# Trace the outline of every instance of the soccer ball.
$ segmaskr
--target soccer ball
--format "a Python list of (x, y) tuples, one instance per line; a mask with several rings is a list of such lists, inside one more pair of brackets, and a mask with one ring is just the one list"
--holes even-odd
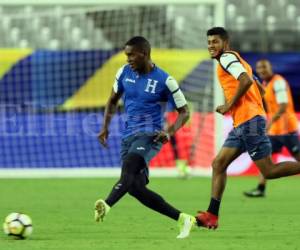
[(6, 217), (3, 225), (4, 233), (10, 236), (13, 236), (18, 239), (24, 239), (31, 235), (33, 230), (32, 225), (32, 221), (30, 217), (28, 215), (20, 213), (11, 213)]

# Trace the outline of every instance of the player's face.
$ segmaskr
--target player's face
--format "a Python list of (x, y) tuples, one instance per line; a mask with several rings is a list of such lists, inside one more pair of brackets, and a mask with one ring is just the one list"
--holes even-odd
[(208, 50), (211, 56), (211, 58), (216, 58), (225, 50), (226, 44), (227, 42), (221, 39), (222, 38), (218, 35), (211, 35), (207, 37), (208, 46)]
[(147, 58), (145, 53), (132, 46), (127, 45), (124, 50), (125, 54), (127, 57), (127, 61), (129, 65), (134, 71), (138, 71), (142, 70), (145, 66), (147, 60), (146, 60)]
[(256, 65), (256, 71), (259, 77), (263, 80), (268, 80), (273, 74), (271, 65), (269, 61), (265, 60), (260, 60), (262, 61), (258, 61)]

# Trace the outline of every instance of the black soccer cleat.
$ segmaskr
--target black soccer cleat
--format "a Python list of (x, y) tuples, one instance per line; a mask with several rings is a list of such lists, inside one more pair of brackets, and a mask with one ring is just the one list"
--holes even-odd
[(243, 194), (247, 197), (256, 198), (261, 197), (265, 197), (265, 192), (256, 188), (255, 189), (251, 189), (253, 190), (243, 192)]

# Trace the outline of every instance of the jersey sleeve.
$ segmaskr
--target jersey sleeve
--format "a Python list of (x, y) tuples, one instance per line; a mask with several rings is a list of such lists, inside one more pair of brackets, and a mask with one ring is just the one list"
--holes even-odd
[(125, 66), (122, 67), (118, 70), (116, 74), (115, 79), (113, 86), (113, 89), (115, 93), (123, 93), (124, 88), (123, 87), (122, 80), (122, 76), (124, 69)]
[(275, 93), (276, 100), (278, 104), (287, 103), (288, 103), (288, 97), (287, 92), (286, 83), (283, 79), (279, 79), (277, 80), (276, 80), (273, 86), (273, 89)]
[(172, 77), (170, 75), (166, 80), (166, 85), (171, 95), (172, 101), (175, 105), (177, 109), (178, 108), (182, 107), (187, 104), (185, 97), (180, 89), (178, 84), (176, 80)]
[(220, 59), (220, 63), (223, 68), (228, 72), (236, 79), (238, 79), (238, 78), (242, 73), (247, 72), (246, 70), (239, 60), (234, 54), (230, 53), (225, 53), (221, 55)]

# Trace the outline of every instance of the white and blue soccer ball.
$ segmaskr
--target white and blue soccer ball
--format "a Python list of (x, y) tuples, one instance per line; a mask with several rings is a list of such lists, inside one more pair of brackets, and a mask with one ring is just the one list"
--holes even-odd
[(12, 236), (18, 239), (24, 239), (30, 236), (31, 235), (33, 230), (31, 218), (27, 215), (22, 213), (17, 213), (13, 212), (15, 213), (10, 213), (5, 219), (4, 223), (3, 224), (4, 233), (9, 236)]

